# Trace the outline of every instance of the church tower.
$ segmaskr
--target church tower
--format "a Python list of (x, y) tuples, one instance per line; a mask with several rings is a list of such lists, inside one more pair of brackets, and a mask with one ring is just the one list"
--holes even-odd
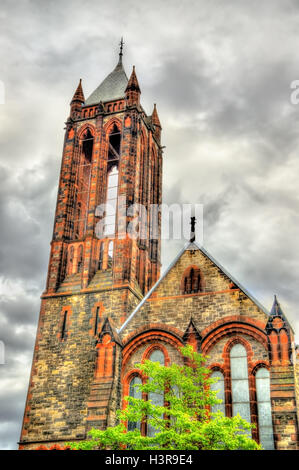
[[(156, 209), (161, 203), (162, 167), (161, 127), (156, 105), (148, 117), (140, 103), (141, 92), (135, 68), (128, 79), (122, 65), (122, 41), (119, 60), (115, 68), (86, 100), (84, 95), (81, 80), (72, 99), (66, 128), (46, 290), (43, 294), (29, 386), (20, 441), (20, 449), (64, 447), (64, 442), (87, 439), (90, 428), (103, 429), (116, 424), (116, 411), (123, 406), (128, 395), (134, 396), (134, 385), (144, 379), (135, 365), (147, 359), (166, 365), (184, 363), (180, 348), (188, 343), (205, 356), (212, 376), (219, 379), (214, 389), (223, 402), (211, 411), (221, 410), (226, 417), (240, 416), (253, 424), (252, 437), (266, 449), (299, 449), (299, 365), (294, 332), (276, 297), (270, 312), (195, 240), (195, 221), (192, 217), (190, 239), (160, 277), (160, 214)], [(151, 436), (155, 431), (146, 418), (140, 428), (142, 434)]]
[(116, 331), (160, 276), (160, 218), (153, 219), (149, 206), (161, 204), (162, 168), (161, 126), (155, 104), (152, 114), (148, 116), (140, 104), (141, 91), (134, 66), (129, 80), (122, 64), (123, 46), (121, 42), (118, 64), (89, 97), (85, 100), (81, 79), (70, 104), (70, 114), (67, 120), (46, 289), (42, 296), (40, 316), (20, 444), (20, 448), (31, 448), (41, 444), (84, 438), (89, 427), (104, 427), (111, 422), (114, 410), (120, 406), (119, 390), (113, 386), (120, 368), (120, 346)]

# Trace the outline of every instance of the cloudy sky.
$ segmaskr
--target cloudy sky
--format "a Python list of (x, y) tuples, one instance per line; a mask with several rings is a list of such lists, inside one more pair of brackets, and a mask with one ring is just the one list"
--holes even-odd
[[(299, 172), (299, 105), (290, 104), (291, 82), (299, 78), (299, 9), (297, 0), (232, 1), (174, 0), (143, 2), (136, 0), (67, 0), (2, 0), (0, 6), (0, 79), (5, 89), (5, 103), (0, 105), (0, 215), (1, 219), (0, 270), (0, 338), (6, 345), (6, 363), (0, 367), (0, 448), (15, 448), (19, 436), (29, 376), (41, 294), (45, 283), (64, 133), (64, 123), (69, 113), (69, 103), (78, 82), (82, 77), (85, 96), (89, 95), (116, 65), (120, 36), (125, 39), (124, 64), (128, 75), (134, 63), (142, 92), (142, 104), (149, 114), (156, 101), (163, 129), (164, 160), (163, 203), (204, 203), (204, 247), (268, 309), (276, 293), (299, 338), (298, 302), (299, 252), (298, 248), (299, 228), (298, 176)], [(184, 242), (163, 241), (163, 262), (164, 268)]]

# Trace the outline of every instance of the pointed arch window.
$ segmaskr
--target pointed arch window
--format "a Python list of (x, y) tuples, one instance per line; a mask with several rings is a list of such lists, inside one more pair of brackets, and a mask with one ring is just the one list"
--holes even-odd
[(91, 169), (93, 150), (94, 142), (94, 138), (89, 127), (84, 133), (80, 143), (80, 154), (75, 184), (76, 204), (74, 222), (74, 238), (81, 239), (84, 235), (86, 230), (88, 210), (90, 187)]
[(190, 266), (190, 267), (186, 269), (183, 275), (181, 283), (181, 289), (184, 295), (185, 294), (190, 294), (199, 292), (203, 291), (204, 282), (199, 268), (195, 266)]
[(141, 135), (140, 150), (140, 155), (139, 176), (139, 200), (140, 204), (144, 204), (145, 202), (146, 195), (146, 191), (144, 191), (145, 175), (146, 166), (145, 163), (145, 139), (143, 134)]
[[(154, 148), (152, 148), (151, 153), (151, 183), (150, 181), (151, 187), (151, 204), (159, 204), (159, 194), (158, 171), (158, 160), (156, 152)], [(150, 237), (150, 256), (151, 260), (156, 261), (158, 258), (158, 239), (155, 237)], [(154, 226), (158, 224), (154, 216), (151, 221), (153, 233), (157, 231), (158, 227)]]
[(76, 218), (74, 219), (78, 222), (75, 223), (75, 238), (79, 238), (80, 227), (81, 215), (81, 202), (78, 202), (77, 205)]
[(231, 348), (230, 355), (231, 382), (232, 400), (232, 413), (234, 417), (239, 413), (241, 417), (250, 423), (251, 421), (250, 405), (249, 390), (248, 369), (247, 360), (247, 353), (245, 347), (241, 344), (237, 343)]
[[(145, 248), (145, 241), (147, 238), (147, 232), (148, 228), (147, 224), (148, 204), (149, 204), (147, 186), (148, 183), (147, 178), (147, 164), (146, 139), (143, 133), (141, 136), (140, 147), (139, 172), (139, 197), (138, 201), (142, 206), (142, 208), (146, 210), (140, 210), (139, 216), (140, 220), (139, 226), (140, 234), (139, 239), (139, 243)], [(139, 278), (141, 287), (143, 292), (144, 286), (144, 270), (140, 274)], [(151, 226), (156, 222), (151, 219)]]
[(108, 146), (109, 144), (108, 153), (108, 162), (114, 161), (118, 161), (120, 158), (121, 137), (121, 133), (116, 124), (115, 123), (109, 135), (109, 139)]
[[(108, 137), (108, 147), (107, 170), (107, 179), (105, 205), (105, 213), (103, 231), (103, 236), (114, 239), (117, 228), (116, 225), (117, 205), (118, 195), (119, 173), (119, 165), (121, 146), (121, 132), (115, 123)], [(112, 239), (106, 245), (105, 253), (108, 254), (108, 260), (107, 264), (108, 268), (112, 266), (114, 249), (114, 243)], [(103, 261), (99, 264), (102, 265)]]
[(162, 365), (165, 365), (165, 357), (163, 353), (160, 349), (156, 349), (150, 354), (149, 359), (150, 361), (154, 362), (158, 362)]
[(70, 275), (72, 274), (73, 266), (74, 252), (74, 248), (72, 245), (69, 251), (68, 266), (68, 274)]
[(82, 272), (83, 268), (83, 247), (84, 246), (80, 245), (78, 251), (78, 271), (79, 273)]
[[(236, 343), (231, 347), (230, 341), (225, 347), (225, 361), (223, 369), (219, 370), (218, 366), (212, 369), (211, 376), (220, 378), (215, 384), (211, 384), (211, 390), (217, 391), (217, 398), (221, 399), (222, 403), (211, 408), (211, 412), (222, 411), (225, 416), (235, 416), (238, 414), (248, 422), (256, 424), (256, 428), (251, 431), (245, 432), (260, 442), (264, 449), (269, 450), (274, 449), (274, 438), (272, 420), (272, 411), (270, 397), (270, 374), (265, 364), (259, 364), (255, 367), (252, 366), (252, 351), (248, 343), (245, 348), (241, 341)], [(250, 372), (248, 368), (248, 362), (250, 365)]]
[(257, 406), (258, 410), (258, 419), (259, 439), (262, 446), (265, 450), (270, 450), (274, 449), (273, 426), (272, 421), (272, 417), (270, 395), (270, 374), (266, 367), (262, 367), (258, 369), (255, 377), (256, 383)]

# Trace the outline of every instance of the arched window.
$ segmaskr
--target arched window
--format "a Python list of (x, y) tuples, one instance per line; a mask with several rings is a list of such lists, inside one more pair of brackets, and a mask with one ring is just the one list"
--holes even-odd
[[(151, 392), (148, 394), (148, 398), (152, 403), (157, 406), (163, 406), (164, 404), (164, 393), (159, 393)], [(149, 355), (149, 360), (153, 362), (158, 362), (162, 365), (165, 365), (165, 358), (163, 353), (160, 349), (156, 349)], [(148, 424), (147, 429), (147, 435), (151, 437), (154, 436), (157, 431), (156, 427), (155, 429), (151, 424)]]
[[(147, 179), (148, 173), (146, 145), (146, 137), (142, 133), (140, 143), (140, 150), (139, 173), (139, 196), (138, 201), (142, 206), (139, 212), (139, 243), (144, 247), (146, 242), (147, 237), (148, 225), (148, 221), (147, 219), (149, 207), (148, 192), (148, 183)], [(144, 267), (140, 265), (139, 282), (142, 292), (144, 291), (145, 279), (145, 272)], [(152, 227), (155, 221), (151, 220)], [(153, 219), (156, 217), (152, 217)]]
[(250, 407), (249, 390), (248, 372), (247, 357), (247, 353), (245, 347), (241, 344), (236, 344), (231, 348), (230, 355), (231, 381), (232, 403), (232, 411), (233, 417), (239, 413), (241, 417), (250, 423), (251, 421)]
[(81, 202), (78, 202), (77, 205), (77, 214), (75, 219), (77, 222), (75, 224), (75, 238), (79, 238), (80, 225), (81, 221)]
[(183, 293), (184, 294), (188, 294), (195, 293), (203, 291), (203, 279), (199, 268), (195, 266), (190, 266), (192, 267), (187, 268), (184, 273), (182, 278), (181, 285), (181, 289)]
[(78, 272), (82, 272), (83, 266), (83, 247), (81, 244), (78, 251)]
[[(151, 180), (150, 185), (151, 183), (151, 204), (159, 204), (159, 195), (158, 172), (158, 159), (156, 151), (153, 147), (150, 154), (151, 158)], [(150, 259), (156, 261), (158, 257), (158, 239), (155, 237), (150, 237)], [(152, 227), (156, 233), (158, 227), (157, 226), (157, 221), (155, 215), (151, 221)]]
[(94, 139), (90, 129), (87, 129), (83, 135), (80, 145), (80, 156), (79, 165), (77, 173), (77, 178), (75, 183), (76, 205), (74, 221), (74, 238), (82, 238), (86, 230), (88, 209), (90, 185), (91, 169)]
[(225, 390), (224, 377), (221, 371), (215, 371), (211, 373), (211, 378), (217, 378), (218, 380), (210, 386), (211, 390), (217, 392), (217, 398), (222, 400), (222, 403), (213, 405), (210, 410), (213, 412), (221, 411), (225, 416)]
[(256, 392), (257, 396), (258, 418), (259, 438), (261, 444), (265, 450), (270, 450), (274, 449), (273, 427), (272, 422), (271, 404), (270, 397), (270, 375), (268, 370), (264, 367), (259, 368), (256, 374)]
[[(138, 385), (142, 385), (142, 379), (138, 376), (134, 376), (131, 380), (129, 386), (129, 396), (134, 398), (141, 399), (142, 397), (142, 392), (138, 389)], [(135, 429), (140, 429), (141, 422), (128, 422), (128, 431), (131, 431)]]
[(145, 162), (145, 141), (143, 133), (141, 137), (140, 148), (140, 155), (139, 176), (139, 200), (140, 204), (144, 204), (146, 201), (146, 191), (144, 191), (145, 175), (145, 171), (146, 167)]
[(68, 266), (68, 274), (70, 275), (72, 274), (73, 266), (74, 251), (74, 247), (72, 245), (69, 251)]
[(165, 365), (165, 358), (163, 353), (160, 349), (156, 349), (150, 354), (149, 359), (150, 361), (154, 362), (158, 362), (162, 365)]
[(108, 162), (109, 162), (121, 159), (120, 158), (121, 135), (120, 131), (117, 127), (115, 123), (113, 127), (113, 128), (109, 134), (109, 139), (108, 158)]

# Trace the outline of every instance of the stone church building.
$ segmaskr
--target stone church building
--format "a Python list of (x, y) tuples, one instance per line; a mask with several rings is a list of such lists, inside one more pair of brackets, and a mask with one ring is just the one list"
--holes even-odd
[[(137, 392), (132, 386), (142, 379), (134, 365), (145, 359), (158, 360), (166, 365), (174, 362), (183, 363), (179, 348), (187, 343), (209, 357), (207, 364), (213, 376), (219, 377), (216, 387), (223, 402), (218, 407), (229, 417), (238, 413), (257, 427), (252, 432), (253, 437), (267, 449), (298, 449), (298, 412), (299, 394), (294, 332), (276, 298), (270, 313), (192, 237), (160, 278), (161, 220), (156, 224), (157, 237), (151, 237), (151, 219), (146, 211), (147, 221), (144, 232), (139, 238), (129, 236), (126, 229), (133, 217), (132, 212), (121, 209), (140, 203), (148, 210), (152, 204), (161, 204), (163, 148), (161, 144), (161, 127), (156, 105), (148, 116), (139, 102), (141, 93), (134, 66), (129, 80), (123, 67), (121, 46), (118, 64), (89, 97), (85, 100), (81, 80), (70, 104), (70, 114), (67, 120), (46, 289), (42, 295), (40, 315), (19, 449), (32, 449), (62, 445), (65, 441), (84, 440), (92, 427), (102, 429), (115, 423), (115, 411), (122, 407), (123, 397)], [(143, 433), (153, 432), (144, 424)], [(106, 211), (100, 210), (104, 203), (109, 204)]]

